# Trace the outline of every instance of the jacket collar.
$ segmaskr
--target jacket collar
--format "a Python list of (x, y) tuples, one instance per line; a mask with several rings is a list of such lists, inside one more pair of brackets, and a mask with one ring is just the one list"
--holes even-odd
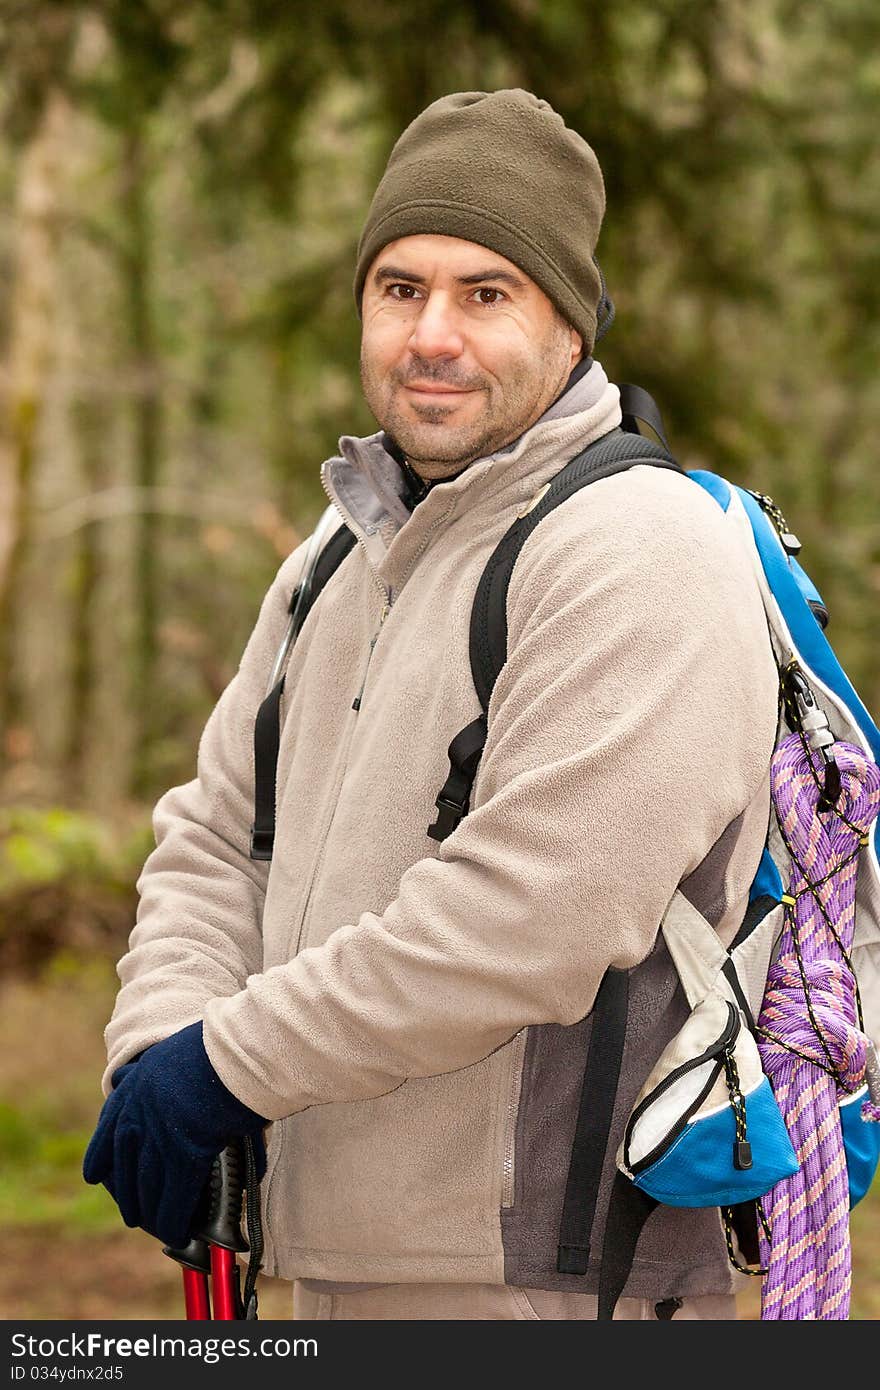
[(387, 446), (395, 447), (382, 431), (363, 438), (344, 436), (339, 440), (340, 454), (325, 461), (321, 470), (322, 486), (365, 551), (368, 562), (393, 600), (434, 531), (440, 530), (459, 512), (489, 502), (493, 511), (516, 511), (561, 468), (566, 460), (621, 422), (619, 393), (597, 361), (581, 375), (575, 372), (567, 387), (540, 419), (519, 437), (490, 456), (473, 462), (454, 478), (435, 483), (412, 511), (408, 505), (409, 487), (402, 467)]

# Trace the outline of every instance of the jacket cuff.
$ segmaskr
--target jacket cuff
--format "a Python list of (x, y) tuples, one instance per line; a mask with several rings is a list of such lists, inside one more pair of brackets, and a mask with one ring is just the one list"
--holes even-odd
[(256, 1061), (244, 1055), (240, 1049), (230, 1046), (224, 1016), (230, 1002), (228, 998), (212, 1000), (206, 1007), (203, 1041), (206, 1052), (214, 1072), (228, 1090), (254, 1111), (269, 1116), (263, 1123), (271, 1123), (309, 1107), (307, 1103), (297, 1103), (296, 1098), (280, 1097), (281, 1082), (273, 1083), (273, 1077), (267, 1077)]

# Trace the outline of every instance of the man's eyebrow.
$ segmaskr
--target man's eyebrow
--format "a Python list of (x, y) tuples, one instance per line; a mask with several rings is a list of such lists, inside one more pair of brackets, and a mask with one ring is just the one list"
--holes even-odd
[(408, 281), (419, 284), (426, 284), (424, 277), (412, 272), (392, 266), (386, 266), (378, 268), (374, 277), (376, 281)]
[(526, 285), (526, 281), (512, 273), (503, 269), (487, 268), (489, 269), (464, 276), (456, 277), (458, 283), (465, 285), (477, 284), (492, 280), (499, 281), (512, 287), (523, 289)]
[[(511, 272), (500, 268), (486, 268), (488, 269), (456, 277), (457, 284), (466, 285), (482, 284), (490, 281), (497, 281), (515, 288), (525, 288), (526, 281)], [(376, 282), (405, 281), (421, 285), (427, 284), (425, 277), (413, 272), (387, 265), (379, 268), (375, 273), (374, 278)]]

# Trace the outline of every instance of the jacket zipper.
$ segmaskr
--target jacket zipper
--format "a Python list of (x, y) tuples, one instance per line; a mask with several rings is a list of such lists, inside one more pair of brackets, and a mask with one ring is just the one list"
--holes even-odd
[[(656, 1162), (687, 1125), (689, 1120), (706, 1098), (724, 1066), (723, 1054), (732, 1049), (741, 1027), (739, 1011), (730, 1001), (725, 1001), (729, 1011), (728, 1020), (721, 1037), (701, 1054), (676, 1068), (665, 1077), (634, 1109), (627, 1124), (624, 1139), (624, 1160), (629, 1171), (635, 1176)], [(702, 1087), (700, 1093), (658, 1144), (646, 1156), (634, 1163), (630, 1163), (629, 1155), (634, 1129), (640, 1118), (659, 1096), (683, 1076), (714, 1059), (715, 1063), (706, 1084)]]
[(323, 466), (320, 473), (321, 484), (330, 502), (340, 513), (354, 536), (357, 543), (363, 551), (369, 572), (382, 597), (383, 606), (391, 607), (391, 593), (376, 573), (370, 560), (365, 543), (357, 526), (353, 524), (351, 518), (342, 509), (338, 501), (331, 493), (325, 479)]
[(390, 610), (390, 599), (384, 605), (380, 619), (379, 627), (371, 640), (365, 669), (359, 690), (352, 704), (352, 709), (356, 712), (360, 711), (371, 660), (374, 649), (382, 628)]
[[(307, 889), (299, 917), (293, 953), (298, 953), (308, 918), (313, 886), (323, 861), (326, 844), (335, 815), (345, 776), (346, 764), (356, 722), (353, 721), (342, 751), (340, 771), (331, 798), (331, 802), (325, 809), (319, 850), (311, 867)], [(352, 525), (351, 529), (364, 553), (368, 570), (381, 594), (383, 603), (379, 626), (371, 641), (361, 686), (352, 706), (355, 711), (360, 708), (370, 663), (375, 645), (393, 602), (392, 595), (376, 574), (367, 554), (365, 545), (356, 528)], [(321, 482), (330, 502), (341, 512), (339, 505), (327, 487), (322, 469)]]
[(511, 1076), (506, 1106), (501, 1206), (505, 1208), (514, 1205), (516, 1122), (521, 1091), (523, 1054), (525, 1049), (527, 1029), (523, 1028), (510, 1043), (512, 1051)]
[[(327, 842), (338, 805), (345, 777), (347, 762), (357, 720), (352, 722), (345, 745), (338, 779), (329, 812), (326, 816), (318, 853), (313, 864), (309, 880), (309, 886), (300, 917), (296, 946), (298, 953), (308, 919), (313, 886), (321, 867)], [(379, 635), (390, 610), (391, 604), (390, 599), (384, 604), (378, 629), (372, 637), (360, 689), (350, 708), (357, 714), (361, 706), (371, 659)]]
[(393, 601), (392, 594), (376, 573), (370, 560), (365, 543), (361, 537), (359, 529), (341, 509), (338, 501), (331, 493), (326, 481), (323, 466), (320, 474), (322, 486), (330, 502), (343, 516), (363, 552), (368, 570), (381, 595), (383, 603), (379, 626), (371, 640), (366, 665), (360, 687), (351, 708), (358, 713), (361, 707), (370, 664), (375, 646)]

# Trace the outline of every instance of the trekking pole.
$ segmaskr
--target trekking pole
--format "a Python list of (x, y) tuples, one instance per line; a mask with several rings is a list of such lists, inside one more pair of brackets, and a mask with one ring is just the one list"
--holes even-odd
[(209, 1292), (209, 1274), (213, 1299), (213, 1319), (230, 1320), (244, 1316), (238, 1281), (237, 1252), (249, 1249), (240, 1229), (243, 1182), (243, 1155), (237, 1146), (231, 1144), (214, 1161), (210, 1178), (203, 1195), (201, 1210), (207, 1214), (197, 1222), (197, 1232), (183, 1248), (164, 1247), (163, 1252), (182, 1266), (185, 1312), (186, 1320), (212, 1320)]
[(215, 1161), (209, 1182), (208, 1217), (197, 1233), (209, 1246), (213, 1316), (214, 1320), (241, 1320), (244, 1315), (239, 1279), (240, 1272), (236, 1257), (237, 1253), (247, 1251), (249, 1247), (241, 1229), (245, 1158), (242, 1144), (235, 1143), (228, 1146)]
[(208, 1276), (210, 1272), (210, 1260), (207, 1242), (195, 1237), (182, 1249), (164, 1248), (164, 1253), (172, 1258), (182, 1266), (185, 1312), (186, 1320), (211, 1320), (211, 1311), (209, 1295)]

